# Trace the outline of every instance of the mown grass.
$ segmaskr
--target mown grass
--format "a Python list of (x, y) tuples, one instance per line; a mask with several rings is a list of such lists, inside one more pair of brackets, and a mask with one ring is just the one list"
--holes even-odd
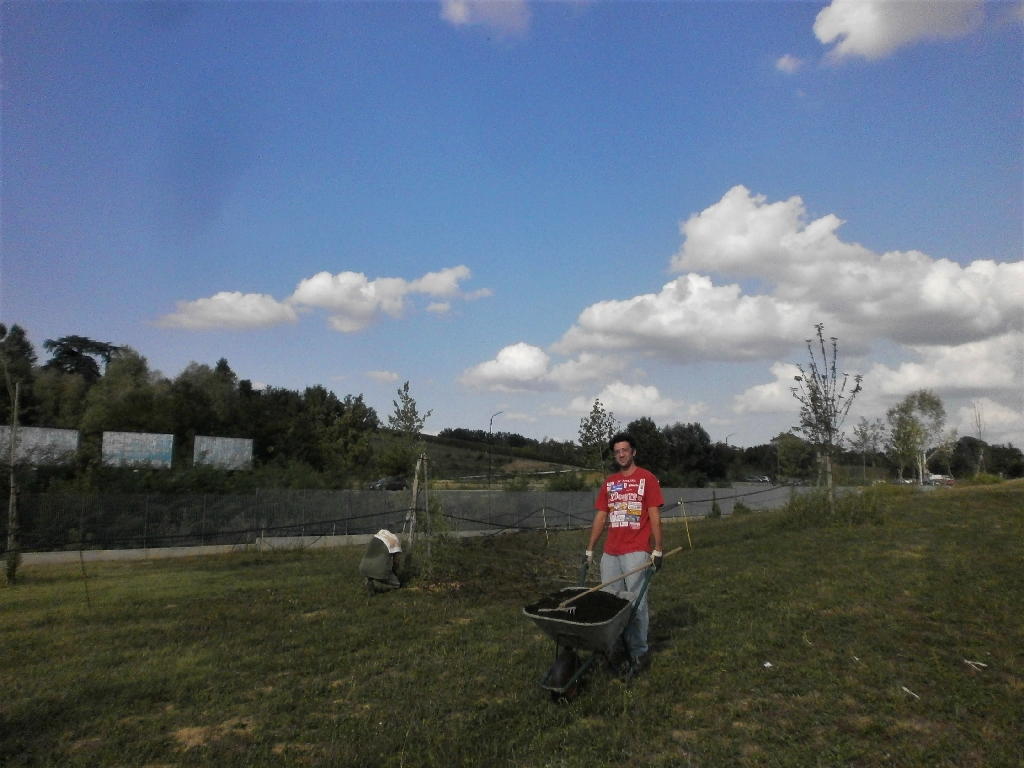
[[(522, 605), (575, 579), (586, 533), (516, 535), (434, 545), (430, 571), (399, 592), (371, 598), (359, 588), (357, 550), (288, 552), (88, 566), (89, 607), (79, 567), (25, 567), (23, 584), (0, 592), (0, 764), (7, 766), (507, 765), (511, 766), (692, 765), (1019, 765), (1024, 747), (1024, 487), (1020, 482), (990, 488), (946, 489), (885, 499), (881, 525), (801, 525), (779, 512), (689, 524), (695, 548), (672, 558), (652, 583), (654, 660), (649, 670), (628, 684), (597, 670), (582, 695), (569, 705), (554, 705), (536, 683), (552, 660), (553, 646), (520, 611)], [(684, 526), (672, 524), (666, 530), (666, 548), (688, 544)]]

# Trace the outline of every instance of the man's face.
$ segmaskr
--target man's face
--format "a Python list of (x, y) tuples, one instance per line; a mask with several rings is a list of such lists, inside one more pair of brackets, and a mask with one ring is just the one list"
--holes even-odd
[(615, 461), (621, 469), (627, 469), (633, 463), (636, 452), (627, 441), (623, 441), (614, 444), (613, 449)]

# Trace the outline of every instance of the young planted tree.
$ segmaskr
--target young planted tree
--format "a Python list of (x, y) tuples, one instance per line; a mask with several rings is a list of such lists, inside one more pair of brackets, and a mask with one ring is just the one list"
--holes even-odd
[(412, 470), (418, 453), (416, 441), (432, 411), (428, 411), (421, 416), (416, 402), (409, 393), (409, 381), (397, 390), (398, 400), (393, 401), (395, 410), (388, 418), (388, 428), (397, 434), (398, 440), (393, 443), (377, 457), (378, 468), (387, 474), (406, 475)]
[(868, 454), (872, 457), (872, 465), (875, 466), (875, 458), (882, 443), (884, 428), (881, 419), (877, 418), (872, 423), (865, 417), (861, 417), (857, 424), (853, 429), (853, 439), (851, 443), (853, 449), (862, 455), (862, 479), (866, 482), (866, 467)]
[(977, 466), (975, 475), (985, 471), (984, 452), (986, 423), (983, 405), (979, 400), (975, 400), (973, 404), (972, 421), (979, 444), (979, 449)]
[(887, 447), (889, 455), (897, 466), (901, 481), (904, 467), (916, 465), (919, 482), (923, 483), (929, 459), (938, 453), (949, 449), (956, 440), (955, 430), (948, 435), (943, 433), (946, 415), (942, 399), (929, 390), (921, 389), (907, 395), (902, 401), (888, 410), (886, 415), (890, 426), (890, 433)]
[(813, 339), (806, 340), (809, 358), (808, 370), (798, 365), (801, 374), (794, 378), (798, 385), (790, 390), (800, 404), (800, 422), (795, 431), (801, 432), (815, 447), (824, 467), (828, 490), (829, 515), (835, 514), (835, 496), (832, 467), (833, 457), (842, 445), (842, 425), (856, 396), (862, 389), (862, 375), (853, 376), (854, 386), (848, 390), (849, 374), (843, 373), (840, 381), (837, 364), (837, 337), (831, 337), (831, 359), (828, 354), (823, 335), (824, 323), (815, 325), (820, 358), (819, 362)]
[(581, 420), (579, 431), (579, 439), (583, 454), (583, 458), (586, 466), (597, 469), (603, 465), (609, 454), (608, 441), (614, 436), (618, 423), (613, 414), (606, 410), (599, 399), (595, 399), (590, 415)]
[(394, 413), (389, 416), (388, 424), (389, 428), (408, 437), (416, 437), (422, 431), (426, 421), (433, 411), (427, 411), (422, 417), (419, 415), (417, 403), (409, 394), (409, 382), (407, 381), (397, 392), (399, 400), (393, 402), (395, 409)]
[(782, 481), (786, 481), (806, 477), (813, 471), (816, 455), (815, 449), (806, 441), (791, 432), (784, 432), (771, 439), (770, 443), (774, 446), (776, 455), (777, 475)]

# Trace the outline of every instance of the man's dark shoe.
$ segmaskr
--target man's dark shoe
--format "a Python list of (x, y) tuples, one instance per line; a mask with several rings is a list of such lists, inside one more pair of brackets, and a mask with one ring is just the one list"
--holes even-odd
[(650, 666), (651, 660), (651, 655), (649, 651), (643, 653), (631, 661), (630, 666), (630, 671), (631, 675), (635, 675), (645, 670)]

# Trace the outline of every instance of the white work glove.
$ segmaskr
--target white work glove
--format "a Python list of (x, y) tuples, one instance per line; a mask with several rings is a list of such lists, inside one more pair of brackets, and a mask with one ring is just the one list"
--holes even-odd
[(591, 550), (587, 550), (585, 554), (586, 562), (589, 568), (594, 566), (594, 552)]
[(654, 550), (652, 553), (652, 562), (655, 568), (656, 572), (662, 567), (663, 561), (663, 552), (659, 550)]

